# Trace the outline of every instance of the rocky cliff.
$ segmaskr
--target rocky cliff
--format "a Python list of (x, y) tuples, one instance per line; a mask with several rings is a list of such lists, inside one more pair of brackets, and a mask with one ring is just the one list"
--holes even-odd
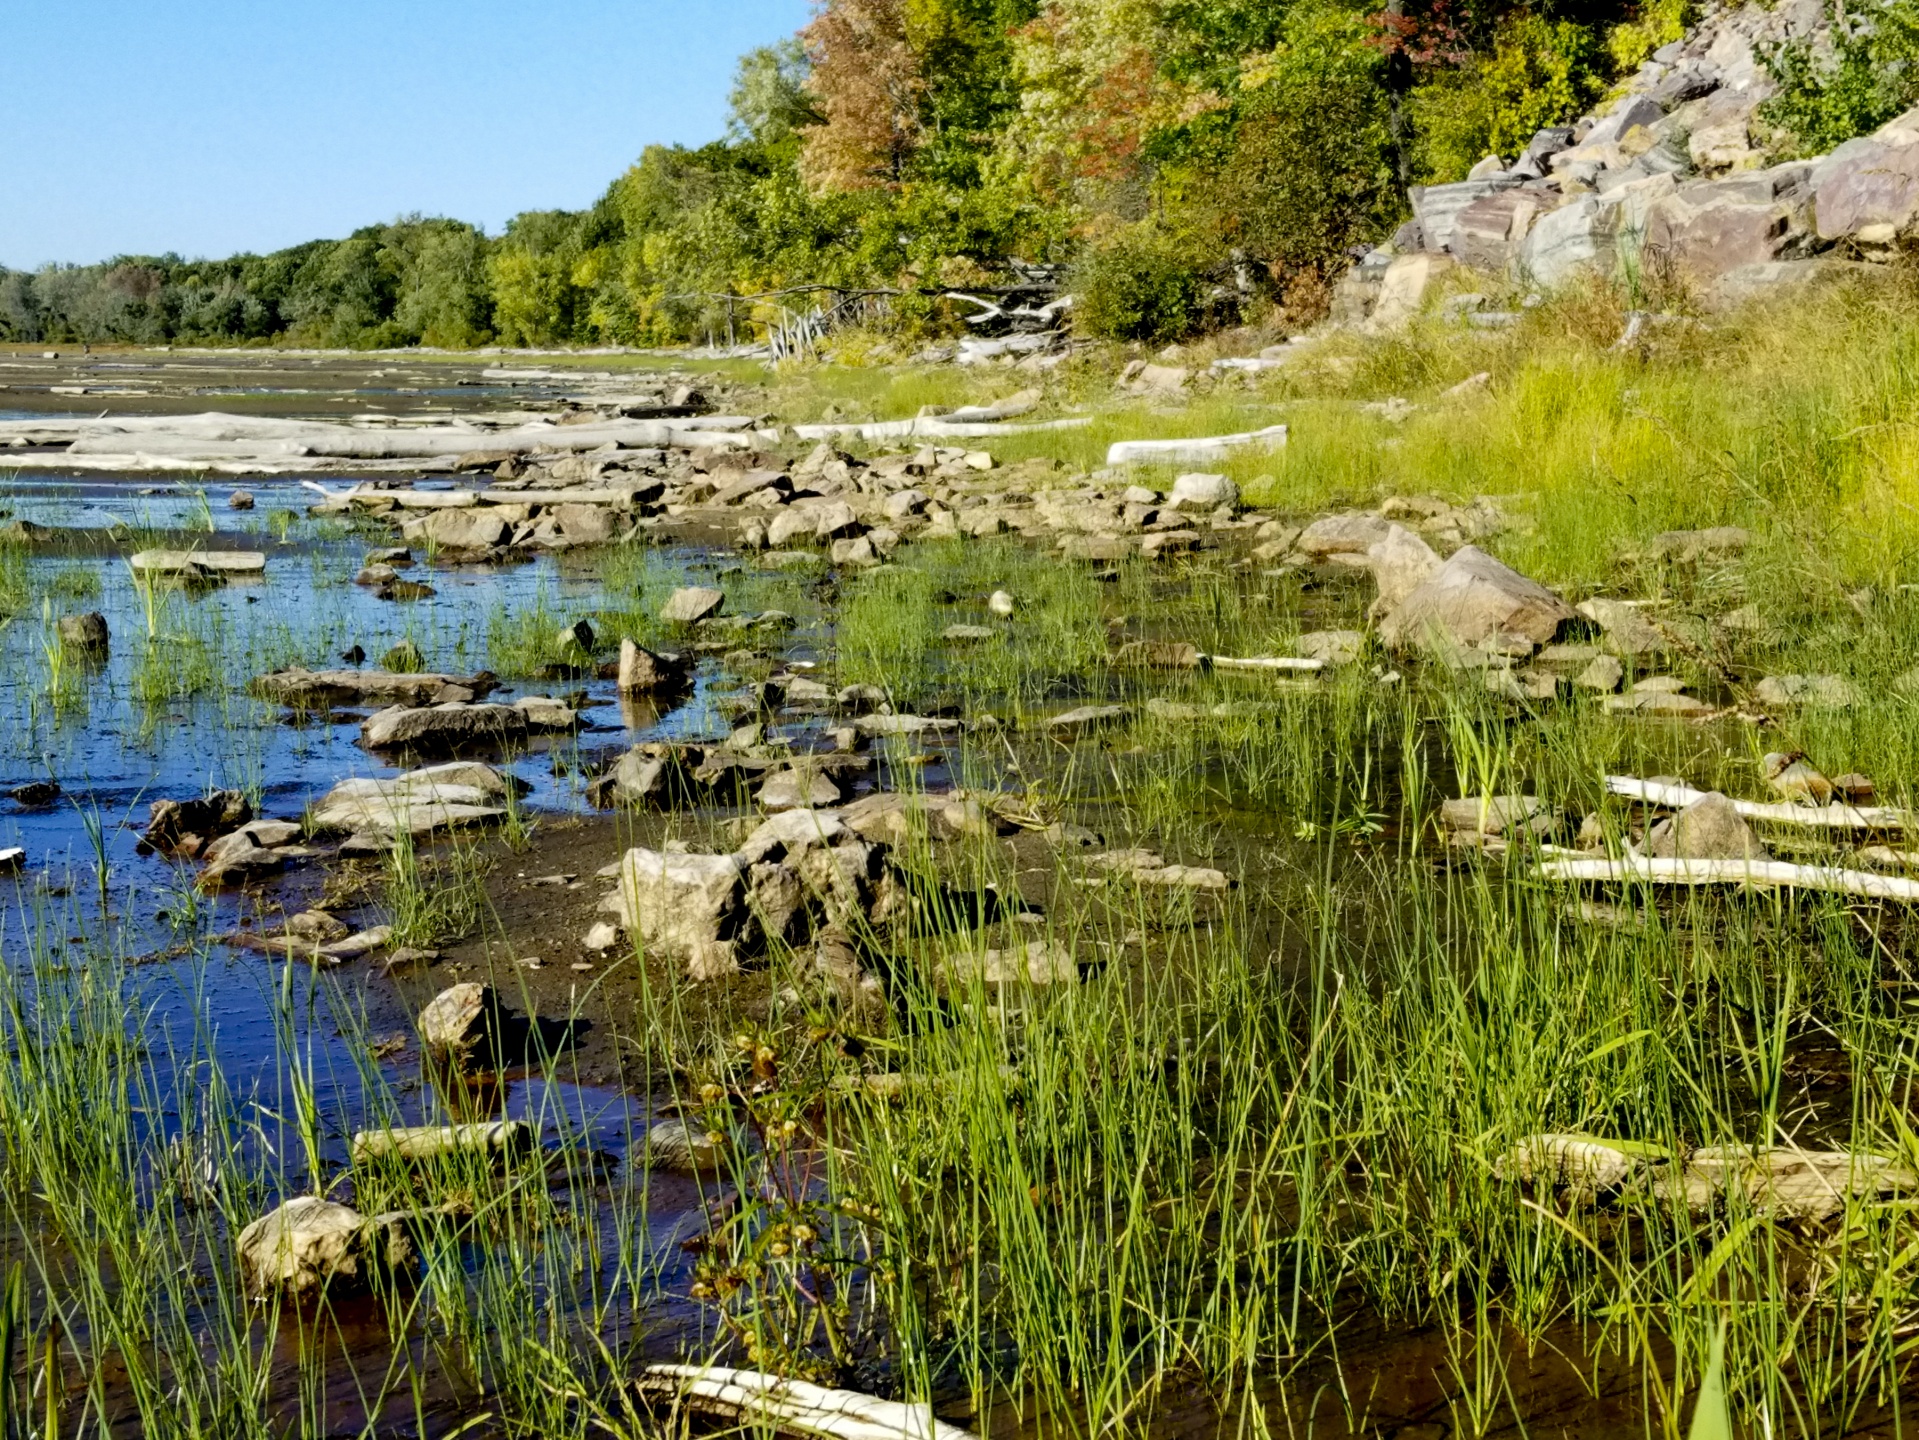
[(1602, 110), (1566, 126), (1541, 130), (1516, 159), (1488, 156), (1461, 182), (1412, 189), (1413, 219), (1357, 265), (1340, 287), (1335, 318), (1389, 326), (1417, 309), (1432, 277), (1457, 264), (1545, 290), (1586, 275), (1679, 281), (1707, 305), (1722, 305), (1854, 264), (1889, 259), (1903, 239), (1919, 231), (1919, 109), (1819, 158), (1771, 163), (1776, 142), (1758, 112), (1776, 88), (1759, 59), (1766, 46), (1788, 42), (1823, 46), (1829, 23), (1821, 0), (1785, 0), (1776, 6), (1743, 5), (1712, 10), (1685, 38), (1660, 49)]

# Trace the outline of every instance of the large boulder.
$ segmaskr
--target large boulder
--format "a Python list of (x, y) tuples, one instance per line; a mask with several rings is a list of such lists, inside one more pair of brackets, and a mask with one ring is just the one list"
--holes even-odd
[(346, 1206), (311, 1196), (294, 1199), (247, 1225), (237, 1238), (236, 1251), (243, 1282), (249, 1294), (262, 1297), (277, 1291), (299, 1296), (315, 1294), (327, 1288), (363, 1288), (377, 1271), (411, 1265), (415, 1254), (404, 1225), (394, 1216), (369, 1218)]
[(1645, 853), (1651, 857), (1705, 860), (1729, 859), (1762, 862), (1773, 858), (1738, 813), (1733, 801), (1716, 791), (1694, 801), (1675, 815), (1654, 825), (1646, 836)]
[(1531, 192), (1509, 189), (1478, 197), (1458, 212), (1451, 231), (1450, 249), (1463, 263), (1476, 269), (1495, 273), (1504, 271), (1541, 209), (1541, 198)]
[[(416, 524), (418, 536), (438, 548), (451, 551), (479, 551), (506, 545), (511, 541), (513, 530), (512, 522), (495, 508), (473, 506), (434, 509)], [(409, 539), (413, 538), (413, 531), (409, 527)]]
[(1682, 186), (1653, 206), (1648, 216), (1644, 249), (1648, 258), (1693, 281), (1710, 281), (1738, 267), (1770, 263), (1802, 246), (1808, 235), (1803, 166), (1780, 166), (1768, 171)]
[(1851, 238), (1883, 243), (1911, 234), (1919, 225), (1919, 131), (1906, 127), (1910, 112), (1873, 135), (1844, 142), (1813, 167), (1811, 185), (1816, 232), (1823, 242)]
[(1442, 563), (1440, 557), (1421, 536), (1395, 523), (1388, 525), (1386, 534), (1367, 549), (1366, 560), (1374, 575), (1378, 590), (1377, 606), (1380, 614), (1389, 614), (1433, 574)]
[(695, 979), (712, 978), (738, 969), (738, 943), (749, 914), (745, 899), (744, 868), (736, 856), (664, 852), (634, 847), (621, 861), (621, 900), (626, 928), (652, 949), (684, 960)]
[(1489, 642), (1523, 641), (1536, 646), (1550, 643), (1562, 625), (1579, 617), (1561, 597), (1474, 546), (1464, 546), (1411, 592), (1381, 621), (1381, 635), (1389, 646), (1423, 645), (1442, 649), (1477, 646)]
[(1449, 256), (1429, 253), (1420, 253), (1395, 258), (1386, 269), (1381, 281), (1377, 300), (1373, 307), (1370, 322), (1375, 328), (1388, 329), (1405, 324), (1421, 311), (1435, 282), (1457, 264)]
[(1521, 182), (1518, 177), (1497, 175), (1488, 177), (1438, 185), (1412, 187), (1409, 196), (1426, 251), (1456, 250), (1455, 229), (1459, 217), (1471, 206), (1485, 198), (1517, 187)]
[(1536, 220), (1518, 250), (1518, 268), (1536, 284), (1550, 288), (1564, 284), (1582, 271), (1609, 272), (1613, 247), (1612, 208), (1603, 205), (1597, 196), (1581, 195)]

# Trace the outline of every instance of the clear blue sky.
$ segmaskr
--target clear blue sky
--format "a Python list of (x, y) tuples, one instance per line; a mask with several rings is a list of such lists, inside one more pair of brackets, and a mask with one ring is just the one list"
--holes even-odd
[(702, 143), (722, 134), (733, 63), (741, 52), (793, 32), (812, 12), (808, 0), (196, 0), (0, 0), (0, 47), (7, 77), (0, 87), (0, 265), (15, 267), (173, 250), (189, 257), (269, 250), (416, 211), (464, 218), (495, 232), (517, 210), (586, 206), (650, 143)]

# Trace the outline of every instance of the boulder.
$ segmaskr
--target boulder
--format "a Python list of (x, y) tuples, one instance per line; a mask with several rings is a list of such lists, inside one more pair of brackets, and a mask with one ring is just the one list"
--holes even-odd
[(662, 607), (660, 618), (667, 623), (692, 624), (717, 614), (723, 609), (725, 597), (722, 591), (707, 587), (683, 587), (673, 592)]
[(178, 853), (197, 854), (210, 842), (247, 824), (252, 818), (251, 804), (241, 791), (219, 790), (202, 797), (180, 801), (165, 799), (151, 801), (149, 823), (142, 837), (144, 843), (164, 854)]
[(574, 544), (587, 545), (606, 544), (618, 539), (623, 529), (623, 516), (610, 505), (570, 503), (556, 506), (549, 512), (565, 540)]
[(1196, 473), (1178, 476), (1167, 499), (1168, 508), (1209, 511), (1225, 506), (1237, 507), (1239, 501), (1239, 491), (1237, 485), (1225, 475), (1217, 474)]
[(105, 617), (100, 612), (88, 612), (84, 614), (60, 617), (57, 628), (59, 641), (63, 646), (80, 651), (98, 653), (106, 650), (110, 642), (110, 631)]
[[(1485, 198), (1516, 187), (1522, 182), (1518, 176), (1497, 175), (1446, 184), (1412, 187), (1408, 193), (1426, 251), (1454, 250), (1454, 231), (1458, 218), (1468, 207)], [(1381, 307), (1386, 303), (1382, 294)]]
[(135, 553), (127, 562), (137, 576), (154, 578), (169, 577), (187, 579), (261, 575), (267, 566), (265, 553), (253, 551), (222, 551), (150, 549)]
[(621, 694), (655, 694), (675, 691), (683, 687), (687, 678), (687, 668), (676, 659), (670, 659), (647, 649), (629, 638), (623, 638), (620, 647), (617, 682)]
[(1810, 182), (1816, 234), (1823, 242), (1863, 236), (1883, 242), (1911, 234), (1919, 220), (1919, 137), (1896, 121), (1873, 136), (1846, 141), (1813, 166)]
[(1450, 648), (1474, 646), (1484, 642), (1519, 641), (1535, 646), (1550, 643), (1561, 626), (1578, 615), (1560, 596), (1470, 544), (1459, 550), (1412, 591), (1381, 621), (1381, 634), (1387, 645), (1423, 645)]
[(473, 506), (434, 509), (418, 522), (418, 535), (437, 548), (452, 551), (478, 551), (491, 549), (508, 544), (513, 536), (512, 522), (493, 508)]
[(1639, 607), (1623, 601), (1596, 597), (1579, 603), (1578, 612), (1598, 625), (1605, 634), (1607, 647), (1616, 654), (1629, 657), (1651, 657), (1665, 654), (1672, 648), (1667, 636), (1643, 615)]
[(418, 706), (482, 698), (498, 686), (498, 680), (488, 671), (465, 676), (426, 672), (344, 669), (316, 671), (296, 667), (259, 676), (249, 683), (248, 692), (258, 698), (299, 710), (323, 710), (337, 705), (372, 704)]
[(633, 807), (667, 805), (683, 792), (685, 781), (684, 767), (678, 756), (669, 752), (656, 753), (649, 747), (635, 747), (621, 756), (607, 772), (594, 780), (587, 790), (588, 800), (603, 808), (615, 805)]
[[(1369, 324), (1376, 329), (1391, 329), (1405, 324), (1420, 313), (1435, 282), (1457, 264), (1450, 256), (1422, 252), (1396, 258), (1388, 265), (1380, 282), (1378, 298), (1372, 309)], [(1429, 191), (1448, 187), (1428, 187)]]
[(1494, 273), (1504, 272), (1542, 207), (1541, 198), (1531, 192), (1507, 189), (1477, 198), (1460, 210), (1455, 219), (1450, 245), (1452, 252), (1467, 266)]
[(416, 1020), (416, 1030), (423, 1049), (432, 1055), (464, 1062), (497, 1051), (502, 1029), (502, 1015), (498, 996), (491, 986), (473, 982), (461, 982), (439, 993), (422, 1009)]
[(520, 784), (477, 762), (453, 762), (382, 779), (358, 777), (340, 782), (309, 811), (308, 822), (317, 831), (342, 831), (389, 840), (403, 833), (419, 837), (444, 829), (503, 820), (510, 785)]
[(1317, 560), (1338, 555), (1365, 556), (1374, 544), (1386, 540), (1395, 526), (1378, 515), (1368, 512), (1349, 512), (1319, 518), (1304, 528), (1294, 543), (1294, 549)]
[(250, 1295), (263, 1297), (279, 1291), (296, 1296), (314, 1295), (328, 1288), (361, 1288), (371, 1281), (376, 1271), (409, 1266), (414, 1260), (413, 1247), (398, 1216), (369, 1219), (347, 1206), (310, 1196), (293, 1199), (244, 1227), (235, 1245), (243, 1284)]
[(1704, 560), (1725, 560), (1737, 555), (1749, 547), (1752, 538), (1750, 532), (1740, 527), (1723, 526), (1692, 530), (1668, 531), (1654, 536), (1647, 548), (1649, 558), (1676, 563), (1694, 563)]
[(646, 1140), (646, 1159), (650, 1167), (694, 1173), (715, 1173), (725, 1165), (728, 1151), (724, 1143), (716, 1143), (705, 1127), (684, 1118), (658, 1122), (648, 1129)]
[(1771, 263), (1803, 244), (1808, 234), (1804, 204), (1790, 190), (1785, 198), (1776, 198), (1772, 181), (1740, 177), (1685, 186), (1657, 201), (1648, 211), (1644, 247), (1648, 260), (1692, 282), (1711, 282), (1735, 268)]
[(634, 848), (621, 861), (621, 897), (627, 931), (640, 937), (650, 949), (686, 960), (694, 978), (711, 978), (737, 969), (735, 946), (747, 917), (742, 863), (735, 856), (676, 853)]
[(447, 702), (428, 706), (391, 706), (367, 718), (361, 725), (362, 743), (372, 750), (408, 746), (446, 750), (477, 744), (490, 745), (525, 739), (532, 735), (570, 732), (579, 726), (579, 713), (546, 697), (525, 697), (511, 704)]
[(1856, 686), (1844, 677), (1830, 674), (1786, 674), (1763, 677), (1754, 689), (1754, 698), (1759, 704), (1773, 708), (1807, 707), (1829, 709), (1850, 709), (1859, 703), (1860, 695)]
[(805, 808), (828, 807), (840, 802), (841, 791), (826, 774), (801, 770), (784, 770), (771, 775), (762, 783), (758, 796), (760, 806), (770, 813)]
[(1383, 615), (1391, 612), (1432, 575), (1442, 564), (1440, 557), (1419, 535), (1395, 523), (1389, 523), (1383, 536), (1366, 549), (1366, 562), (1374, 576), (1378, 589), (1378, 612)]
[(1658, 822), (1646, 833), (1645, 854), (1658, 858), (1747, 860), (1761, 863), (1772, 858), (1726, 796), (1715, 791), (1699, 798), (1670, 818)]
[(1549, 288), (1561, 286), (1582, 272), (1610, 273), (1613, 248), (1612, 211), (1592, 195), (1580, 195), (1536, 220), (1518, 250), (1518, 267), (1534, 284)]

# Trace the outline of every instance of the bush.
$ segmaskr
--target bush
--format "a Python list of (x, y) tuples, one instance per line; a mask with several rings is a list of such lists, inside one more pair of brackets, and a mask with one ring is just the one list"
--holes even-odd
[(1322, 278), (1344, 267), (1349, 246), (1380, 238), (1399, 218), (1400, 201), (1395, 184), (1387, 93), (1381, 83), (1382, 59), (1361, 17), (1347, 12), (1309, 9), (1288, 16), (1285, 43), (1258, 67), (1248, 68), (1231, 152), (1208, 190), (1218, 211), (1216, 226), (1222, 238), (1264, 264), (1283, 287), (1306, 276)]
[(1117, 340), (1155, 342), (1175, 340), (1189, 332), (1199, 320), (1206, 279), (1168, 236), (1142, 227), (1089, 251), (1078, 265), (1074, 280), (1076, 325), (1090, 335)]
[(1489, 153), (1512, 162), (1540, 128), (1568, 121), (1594, 102), (1604, 90), (1604, 53), (1593, 31), (1568, 21), (1550, 21), (1523, 12), (1502, 27), (1490, 57), (1417, 87), (1411, 101), (1418, 138), (1419, 166), (1425, 178), (1437, 183), (1461, 179), (1473, 164)]
[(1762, 50), (1760, 59), (1779, 86), (1779, 93), (1760, 107), (1759, 118), (1790, 136), (1789, 155), (1821, 155), (1846, 140), (1873, 130), (1919, 101), (1919, 0), (1892, 0), (1861, 17), (1842, 20), (1835, 11), (1831, 28), (1831, 56), (1816, 55), (1808, 41), (1792, 42)]

